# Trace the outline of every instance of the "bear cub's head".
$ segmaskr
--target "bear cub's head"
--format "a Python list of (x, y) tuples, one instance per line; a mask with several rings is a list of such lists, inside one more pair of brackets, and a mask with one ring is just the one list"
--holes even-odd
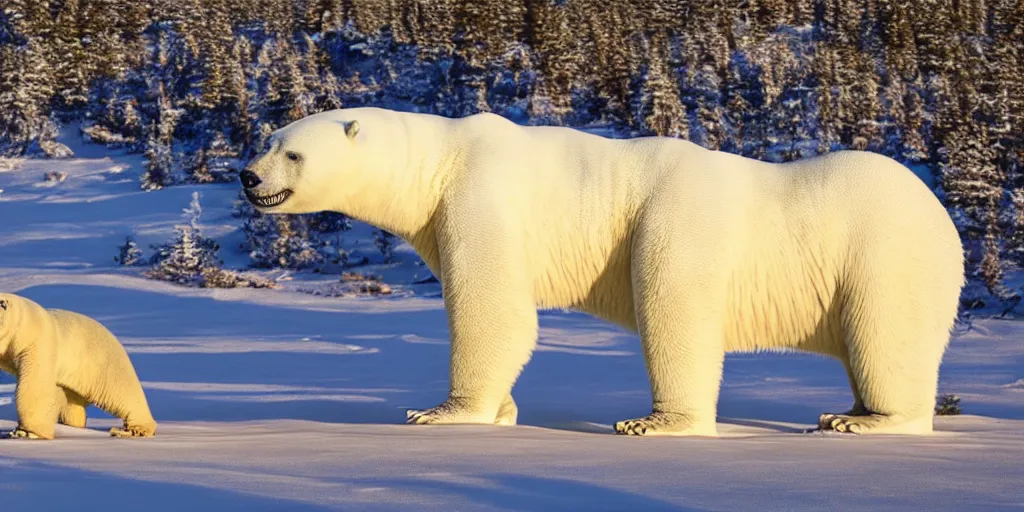
[(312, 213), (328, 210), (337, 198), (328, 192), (335, 188), (331, 185), (345, 178), (337, 174), (343, 168), (347, 174), (359, 171), (358, 152), (354, 151), (360, 128), (357, 120), (339, 120), (336, 115), (313, 115), (294, 122), (272, 133), (262, 152), (253, 158), (239, 176), (246, 197), (260, 212), (293, 214)]
[(5, 340), (5, 334), (12, 312), (14, 302), (9, 294), (0, 293), (0, 341)]

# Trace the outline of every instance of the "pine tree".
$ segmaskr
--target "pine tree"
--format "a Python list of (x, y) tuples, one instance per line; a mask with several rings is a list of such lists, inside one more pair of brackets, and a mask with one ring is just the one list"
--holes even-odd
[(952, 25), (953, 20), (952, 9), (953, 0), (908, 0), (907, 5), (907, 11), (914, 14), (910, 18), (918, 58), (918, 62), (921, 73), (928, 76), (954, 68), (953, 51), (958, 45), (957, 32)]
[(54, 92), (53, 77), (44, 55), (44, 50), (34, 38), (22, 45), (5, 44), (0, 46), (0, 155), (20, 155), (29, 150), (33, 145), (41, 147), (52, 141), (57, 135), (56, 126), (49, 114), (48, 103)]
[(1014, 182), (1013, 187), (1024, 185), (1024, 80), (1020, 80), (1024, 73), (1024, 2), (1009, 0), (995, 0), (991, 25), (991, 43), (986, 52), (987, 68), (983, 74), (982, 87), (985, 96), (980, 106), (983, 121), (990, 125), (994, 143), (998, 145), (998, 164)]
[(59, 84), (57, 92), (62, 107), (69, 110), (82, 107), (88, 99), (88, 85), (95, 71), (89, 68), (85, 49), (82, 43), (83, 36), (80, 24), (81, 13), (79, 7), (79, 0), (65, 0), (54, 22), (54, 38), (52, 42), (52, 60), (54, 67), (55, 84)]
[(153, 84), (156, 90), (153, 94), (157, 101), (158, 108), (157, 121), (150, 126), (146, 145), (147, 149), (144, 155), (146, 170), (141, 179), (141, 187), (147, 191), (162, 188), (172, 184), (177, 181), (174, 175), (174, 155), (172, 150), (174, 139), (174, 131), (183, 112), (179, 109), (174, 108), (163, 84), (154, 79)]
[(1003, 184), (1006, 177), (994, 163), (996, 155), (990, 142), (987, 126), (970, 123), (964, 123), (945, 135), (942, 149), (940, 153), (943, 157), (941, 168), (942, 185), (945, 192), (948, 205), (962, 213), (962, 219), (958, 226), (968, 239), (976, 239), (995, 225), (998, 210), (1004, 194)]
[(125, 238), (125, 243), (119, 247), (119, 254), (113, 258), (119, 265), (132, 266), (143, 263), (143, 255), (141, 249), (139, 249), (135, 241), (129, 236)]
[(1007, 239), (1007, 252), (1011, 259), (1015, 261), (1018, 265), (1024, 266), (1024, 188), (1014, 188), (1010, 194), (1011, 214), (1011, 218), (1009, 223), (1010, 231), (1010, 235)]
[(388, 2), (387, 0), (351, 0), (351, 8), (352, 16), (356, 29), (363, 34), (370, 36), (380, 33), (387, 25), (391, 17)]
[(375, 246), (384, 258), (384, 263), (391, 263), (392, 261), (395, 242), (395, 236), (387, 231), (382, 229), (374, 230), (372, 234)]
[(258, 268), (281, 268), (302, 269), (315, 267), (324, 262), (324, 253), (320, 250), (323, 244), (314, 236), (309, 227), (309, 216), (299, 215), (264, 215), (247, 208), (243, 216), (247, 218), (243, 227), (246, 237), (251, 266)]
[(202, 19), (203, 27), (199, 40), (204, 78), (202, 84), (202, 100), (204, 108), (223, 114), (230, 109), (231, 70), (233, 58), (234, 39), (226, 0), (206, 0)]
[(326, 64), (327, 60), (323, 52), (308, 35), (304, 35), (304, 44), (305, 50), (303, 55), (302, 70), (304, 87), (309, 93), (309, 113), (313, 113), (340, 108), (342, 105), (340, 96), (341, 92), (338, 79)]
[(324, 30), (323, 22), (325, 13), (331, 8), (324, 0), (295, 0), (294, 4), (294, 15), (300, 30), (302, 30), (304, 35), (320, 33)]
[(283, 121), (285, 124), (306, 117), (315, 111), (313, 96), (307, 88), (300, 62), (298, 53), (292, 45), (288, 44), (280, 46), (283, 51), (281, 55), (282, 60), (281, 64), (284, 69), (283, 76), (285, 80), (285, 103), (287, 110)]
[(663, 136), (676, 137), (685, 139), (689, 138), (688, 118), (685, 108), (680, 100), (678, 84), (673, 71), (666, 63), (667, 41), (663, 34), (656, 34), (649, 40), (645, 40), (644, 45), (647, 56), (646, 72), (640, 94), (637, 124), (643, 132)]
[(567, 7), (542, 0), (528, 3), (531, 19), (528, 25), (531, 29), (526, 40), (534, 48), (540, 59), (539, 74), (530, 97), (530, 117), (540, 124), (562, 124), (572, 109), (572, 94), (574, 83), (580, 75), (582, 58), (579, 46), (570, 35), (569, 14)]
[(146, 149), (144, 154), (145, 164), (145, 170), (141, 179), (141, 189), (148, 191), (157, 190), (173, 183), (173, 157), (171, 146), (161, 140), (158, 135), (159, 131), (155, 124), (149, 128), (150, 135), (146, 143)]
[(421, 55), (434, 59), (452, 55), (455, 48), (454, 44), (457, 3), (455, 0), (419, 0), (417, 4), (419, 22), (414, 35), (417, 44), (417, 48)]
[(603, 112), (614, 121), (620, 120), (627, 121), (633, 117), (629, 115), (629, 107), (633, 93), (632, 82), (638, 71), (641, 60), (642, 49), (636, 44), (638, 31), (636, 27), (638, 20), (628, 3), (602, 0), (595, 0), (588, 14), (589, 31), (594, 44), (594, 59), (599, 73), (596, 77), (598, 93), (607, 101)]
[(230, 107), (230, 119), (229, 124), (232, 143), (245, 148), (251, 145), (253, 141), (252, 132), (252, 119), (250, 113), (250, 108), (252, 104), (252, 91), (249, 85), (249, 78), (245, 70), (251, 57), (251, 46), (248, 39), (243, 36), (236, 40), (226, 67), (227, 83), (224, 99)]
[(144, 275), (150, 278), (168, 281), (187, 286), (203, 286), (206, 279), (219, 273), (222, 262), (217, 258), (218, 244), (212, 239), (204, 236), (199, 221), (202, 212), (199, 202), (200, 194), (194, 191), (189, 207), (184, 210), (184, 218), (187, 223), (175, 226), (176, 235), (175, 240), (169, 245), (157, 247), (156, 263)]
[(814, 75), (817, 81), (815, 96), (818, 113), (818, 125), (817, 136), (819, 153), (826, 153), (832, 150), (834, 146), (838, 141), (841, 123), (838, 113), (836, 86), (836, 54), (833, 48), (825, 43), (819, 43), (812, 65)]
[(914, 162), (925, 160), (929, 156), (923, 133), (925, 120), (924, 103), (919, 91), (923, 88), (919, 78), (907, 88), (902, 99), (904, 116), (901, 131), (902, 138), (901, 143), (901, 155), (903, 159)]
[(879, 117), (881, 110), (879, 91), (878, 75), (872, 57), (860, 53), (860, 57), (856, 62), (856, 74), (857, 78), (852, 86), (851, 94), (854, 99), (855, 125), (855, 138), (852, 146), (858, 149), (866, 149), (870, 147), (876, 147), (880, 141)]
[[(291, 107), (288, 94), (291, 89), (292, 69), (289, 68), (283, 43), (276, 39), (269, 39), (262, 44), (253, 67), (252, 75), (256, 84), (256, 93), (252, 107), (254, 119), (267, 124), (272, 128), (286, 123), (285, 118), (288, 111)], [(297, 61), (292, 53), (291, 62), (297, 69)]]
[(881, 37), (885, 54), (885, 61), (890, 81), (896, 75), (903, 79), (912, 80), (918, 73), (917, 52), (910, 12), (910, 6), (907, 2), (895, 0), (879, 0), (879, 25), (881, 29)]
[(265, 21), (268, 30), (274, 38), (290, 38), (296, 25), (293, 6), (295, 0), (262, 0), (259, 4), (258, 18)]
[(999, 243), (994, 232), (996, 228), (992, 227), (985, 235), (982, 244), (982, 258), (979, 265), (978, 272), (983, 282), (990, 293), (998, 299), (1005, 300), (1009, 298), (1010, 293), (1003, 283), (1004, 276), (1003, 265)]
[(726, 139), (725, 129), (723, 125), (723, 115), (721, 105), (721, 91), (718, 81), (718, 76), (714, 69), (711, 65), (706, 65), (698, 70), (690, 69), (688, 81), (697, 104), (695, 129), (692, 134), (693, 141), (708, 149), (718, 150)]

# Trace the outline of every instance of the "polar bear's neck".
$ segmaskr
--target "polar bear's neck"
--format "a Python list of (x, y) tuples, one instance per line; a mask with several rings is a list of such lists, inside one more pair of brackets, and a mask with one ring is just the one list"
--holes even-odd
[[(450, 120), (439, 116), (392, 112), (368, 108), (370, 112), (359, 115), (361, 144), (366, 146), (364, 154), (373, 155), (374, 160), (367, 163), (360, 185), (347, 196), (343, 204), (336, 205), (336, 209), (356, 219), (384, 229), (407, 240), (413, 238), (428, 226), (439, 203), (444, 180), (451, 165)], [(338, 187), (353, 187), (353, 183), (337, 183)]]

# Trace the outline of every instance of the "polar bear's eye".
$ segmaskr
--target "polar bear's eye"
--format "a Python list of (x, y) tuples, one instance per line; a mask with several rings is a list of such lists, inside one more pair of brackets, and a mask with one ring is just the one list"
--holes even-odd
[(292, 161), (297, 161), (301, 158), (300, 157), (297, 153), (293, 152), (287, 152), (286, 155), (287, 158)]

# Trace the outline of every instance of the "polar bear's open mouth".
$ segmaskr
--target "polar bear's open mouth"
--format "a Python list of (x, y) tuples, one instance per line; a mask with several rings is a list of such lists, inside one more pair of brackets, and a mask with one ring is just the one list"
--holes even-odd
[(268, 208), (277, 206), (283, 203), (292, 195), (293, 191), (290, 189), (286, 189), (278, 193), (272, 195), (260, 196), (249, 190), (245, 190), (246, 198), (252, 203), (260, 207)]

